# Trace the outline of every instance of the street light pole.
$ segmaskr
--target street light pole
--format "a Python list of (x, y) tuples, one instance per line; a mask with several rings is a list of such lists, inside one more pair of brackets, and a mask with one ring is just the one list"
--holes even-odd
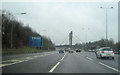
[(106, 47), (107, 45), (107, 39), (108, 37), (107, 38), (108, 33), (107, 32), (108, 28), (107, 19), (107, 7), (106, 10)]
[[(47, 39), (47, 46), (48, 52), (50, 48), (49, 47), (49, 39)], [(46, 31), (48, 30), (43, 29), (45, 30), (40, 30), (43, 31), (48, 32)]]
[[(13, 46), (13, 25), (12, 23), (11, 30), (11, 49)], [(24, 13), (15, 13), (18, 14), (23, 14), (21, 15), (26, 14), (28, 13), (26, 13), (22, 12)], [(14, 13), (14, 15), (15, 15), (15, 14)]]
[(12, 23), (11, 30), (11, 49), (12, 47), (12, 43), (13, 31), (13, 25)]
[(112, 9), (114, 7), (106, 8), (107, 7), (103, 8), (105, 7), (101, 7), (99, 8), (106, 9), (106, 46), (107, 46), (108, 34), (108, 27), (107, 20), (108, 22), (107, 17), (108, 9)]
[(88, 27), (85, 31), (85, 40), (87, 44), (87, 41), (88, 31), (86, 31), (90, 29)]

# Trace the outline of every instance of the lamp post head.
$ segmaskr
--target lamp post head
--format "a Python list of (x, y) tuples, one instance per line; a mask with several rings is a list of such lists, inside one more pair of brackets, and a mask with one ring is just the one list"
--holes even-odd
[(22, 14), (28, 14), (26, 13), (19, 13)]
[(111, 8), (113, 8), (112, 6)]

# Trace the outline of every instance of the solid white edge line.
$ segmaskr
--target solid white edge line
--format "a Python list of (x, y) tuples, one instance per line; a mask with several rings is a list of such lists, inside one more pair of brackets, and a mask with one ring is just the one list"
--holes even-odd
[[(9, 65), (17, 64), (18, 63), (24, 62), (32, 59), (35, 59), (36, 58), (39, 57), (39, 56), (33, 56), (33, 57), (25, 57), (24, 59), (19, 58), (19, 59), (6, 60), (6, 61), (3, 61), (0, 63), (0, 67), (9, 66)], [(14, 63), (9, 63), (9, 64), (1, 64), (5, 62), (13, 61)], [(44, 56), (44, 55), (40, 55), (40, 56)], [(47, 54), (47, 55), (50, 55), (50, 54)], [(46, 55), (45, 55), (46, 56)], [(27, 59), (27, 60), (26, 59)]]
[(48, 72), (53, 72), (58, 65), (61, 63), (59, 62)]
[(16, 62), (8, 64), (0, 64), (0, 68), (1, 67), (12, 65), (23, 62), (25, 61), (19, 61), (17, 62)]
[(119, 70), (109, 66), (101, 62), (98, 63), (109, 68), (115, 71), (120, 72)]

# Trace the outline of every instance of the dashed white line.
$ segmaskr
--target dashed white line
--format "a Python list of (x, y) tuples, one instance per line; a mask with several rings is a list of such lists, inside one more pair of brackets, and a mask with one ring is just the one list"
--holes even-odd
[(61, 63), (59, 62), (48, 72), (53, 72), (58, 65)]
[(62, 61), (66, 55), (68, 53), (66, 53), (58, 63), (48, 72), (53, 72), (60, 63), (60, 61)]
[(92, 61), (94, 60), (88, 57), (85, 57), (88, 59)]
[(31, 57), (28, 57), (24, 58), (29, 60), (30, 59), (34, 59)]
[(120, 72), (119, 70), (109, 66), (101, 62), (98, 63), (106, 67), (118, 72)]
[(34, 58), (37, 58), (39, 56), (34, 56)]
[(64, 58), (64, 57), (60, 60), (61, 62)]
[(65, 57), (67, 53), (65, 53), (64, 57)]
[(39, 56), (43, 56), (45, 55), (41, 55)]

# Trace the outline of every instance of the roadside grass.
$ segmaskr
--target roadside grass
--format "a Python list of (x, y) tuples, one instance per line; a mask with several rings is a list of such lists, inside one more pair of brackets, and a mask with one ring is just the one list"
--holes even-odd
[(22, 48), (17, 48), (19, 49), (14, 48), (10, 49), (11, 48), (3, 49), (2, 50), (2, 55), (6, 55), (17, 54), (21, 54), (28, 53), (32, 53), (45, 52), (49, 50), (43, 50), (35, 48), (28, 47), (24, 47)]

